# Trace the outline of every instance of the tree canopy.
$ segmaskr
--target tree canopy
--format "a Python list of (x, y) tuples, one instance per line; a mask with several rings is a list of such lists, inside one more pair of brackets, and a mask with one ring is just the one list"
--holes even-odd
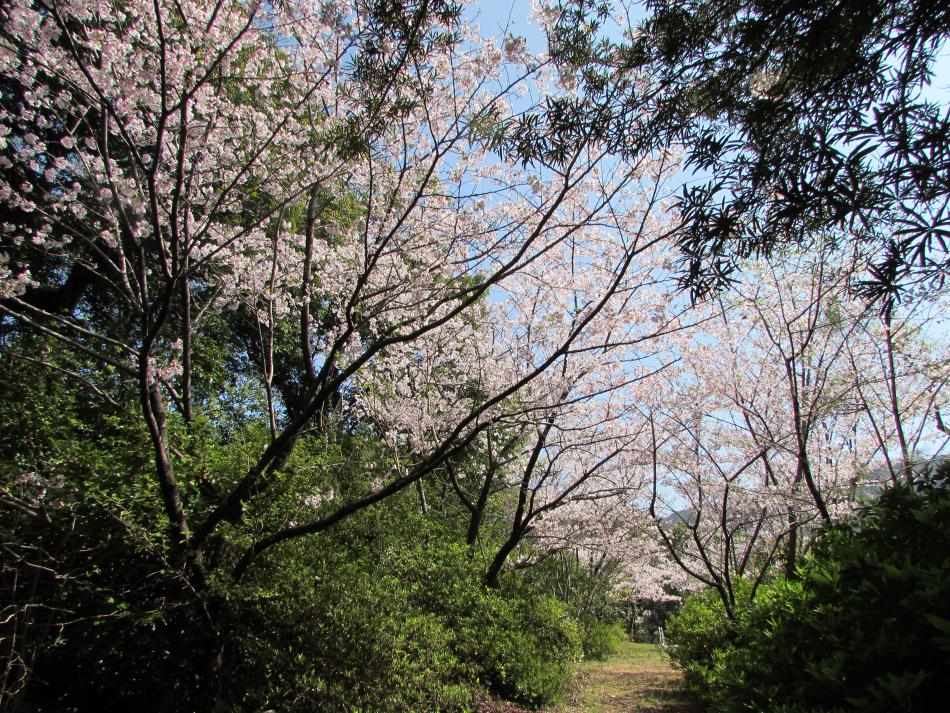
[[(12, 0), (0, 8), (0, 467), (4, 649), (0, 707), (51, 711), (147, 702), (152, 709), (469, 710), (485, 690), (534, 707), (557, 698), (578, 656), (605, 655), (621, 621), (634, 632), (690, 589), (708, 587), (732, 618), (781, 572), (793, 578), (819, 527), (829, 528), (881, 488), (908, 486), (947, 448), (943, 388), (950, 374), (945, 325), (947, 108), (921, 95), (946, 32), (947, 10), (922, 4), (649, 3), (636, 20), (620, 5), (566, 2), (534, 8), (550, 51), (536, 52), (519, 36), (483, 37), (455, 2)], [(81, 685), (55, 673), (76, 669)]]
[[(935, 61), (950, 32), (950, 14), (940, 2), (743, 2), (739, 1), (649, 2), (643, 22), (618, 21), (609, 2), (558, 2), (551, 34), (551, 54), (585, 86), (585, 99), (605, 113), (590, 129), (606, 132), (616, 146), (633, 151), (649, 142), (672, 140), (684, 145), (687, 167), (695, 174), (677, 202), (685, 221), (678, 234), (684, 282), (698, 297), (727, 284), (742, 258), (766, 254), (788, 244), (811, 245), (818, 234), (861, 246), (868, 273), (859, 281), (865, 294), (888, 303), (915, 286), (940, 287), (947, 269), (948, 140), (950, 124), (946, 103), (927, 98)], [(656, 110), (645, 119), (638, 115), (646, 106)], [(559, 108), (556, 122), (569, 116)]]

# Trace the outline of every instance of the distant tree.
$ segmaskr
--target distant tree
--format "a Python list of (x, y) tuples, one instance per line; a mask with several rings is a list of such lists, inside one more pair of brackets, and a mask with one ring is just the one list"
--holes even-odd
[(741, 577), (759, 583), (780, 563), (790, 577), (820, 522), (836, 522), (857, 506), (856, 489), (910, 481), (910, 463), (941, 452), (946, 443), (932, 414), (946, 376), (947, 358), (934, 333), (932, 301), (894, 308), (886, 324), (877, 311), (849, 290), (850, 260), (827, 248), (824, 252), (745, 267), (736, 288), (697, 307), (699, 327), (668, 344), (671, 366), (640, 398), (641, 407), (651, 409), (657, 485), (652, 508), (659, 534), (681, 565), (697, 579), (720, 591), (727, 610), (732, 612)]

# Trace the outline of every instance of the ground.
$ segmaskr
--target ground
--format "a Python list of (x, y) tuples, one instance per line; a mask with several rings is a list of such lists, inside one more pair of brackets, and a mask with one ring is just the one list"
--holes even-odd
[[(560, 705), (544, 709), (537, 713), (702, 713), (702, 709), (689, 697), (683, 689), (681, 673), (672, 668), (666, 655), (655, 645), (624, 642), (617, 654), (604, 662), (589, 662), (580, 664), (573, 684)], [(532, 713), (521, 707), (486, 695), (477, 706), (478, 713)]]
[(547, 713), (700, 713), (701, 709), (683, 692), (681, 673), (671, 668), (668, 658), (658, 646), (625, 642), (618, 653), (605, 662), (589, 662), (581, 665), (573, 686), (560, 706), (550, 709)]

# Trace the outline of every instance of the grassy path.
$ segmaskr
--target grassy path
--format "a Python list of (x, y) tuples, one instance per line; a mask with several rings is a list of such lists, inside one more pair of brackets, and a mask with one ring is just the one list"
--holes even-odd
[(561, 705), (554, 709), (549, 709), (548, 713), (700, 713), (700, 709), (683, 693), (680, 672), (672, 669), (667, 658), (657, 646), (625, 642), (618, 653), (605, 662), (582, 663), (572, 690)]

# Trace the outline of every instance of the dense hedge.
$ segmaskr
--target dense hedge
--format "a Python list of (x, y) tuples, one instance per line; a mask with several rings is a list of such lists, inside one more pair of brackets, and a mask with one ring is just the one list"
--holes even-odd
[(787, 713), (853, 711), (888, 713), (894, 711), (946, 711), (950, 669), (950, 494), (945, 481), (939, 478), (913, 488), (905, 487), (890, 489), (852, 521), (824, 530), (794, 580), (779, 578), (760, 587), (749, 604), (737, 608), (733, 619), (726, 618), (719, 596), (709, 591), (689, 597), (667, 626), (674, 661), (684, 669), (690, 686), (716, 711), (783, 711)]

